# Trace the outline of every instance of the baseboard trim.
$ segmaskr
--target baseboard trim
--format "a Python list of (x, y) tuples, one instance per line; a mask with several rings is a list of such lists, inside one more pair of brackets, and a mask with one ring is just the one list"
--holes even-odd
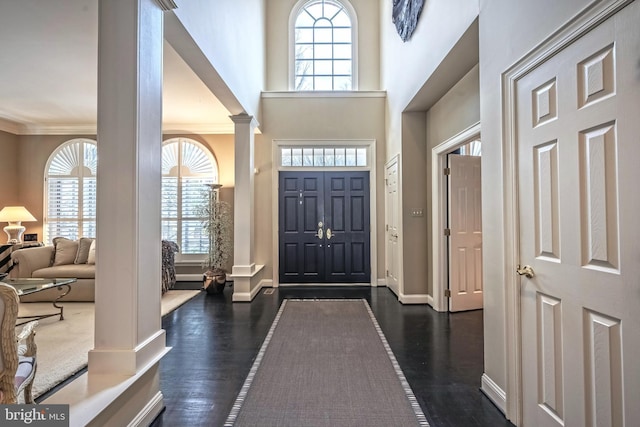
[(163, 393), (159, 391), (136, 416), (129, 424), (128, 427), (149, 426), (155, 420), (164, 407)]
[(196, 281), (201, 282), (203, 279), (203, 274), (201, 273), (199, 274), (176, 274), (176, 280), (179, 281)]
[(483, 373), (481, 380), (481, 391), (493, 402), (495, 406), (505, 414), (506, 414), (506, 395), (505, 391), (500, 388), (486, 373)]
[(255, 288), (248, 292), (241, 292), (239, 293), (234, 291), (233, 296), (233, 302), (251, 302), (255, 297), (261, 290), (262, 288), (267, 287), (273, 287), (273, 281), (270, 279), (262, 279)]
[(431, 306), (433, 309), (434, 305), (434, 300), (432, 295), (427, 295), (427, 304)]
[(384, 278), (378, 278), (376, 282), (374, 283), (374, 287), (385, 287), (387, 286), (386, 279)]
[(411, 295), (401, 294), (397, 296), (399, 300), (402, 304), (428, 304), (429, 300), (429, 295), (425, 294), (413, 294)]

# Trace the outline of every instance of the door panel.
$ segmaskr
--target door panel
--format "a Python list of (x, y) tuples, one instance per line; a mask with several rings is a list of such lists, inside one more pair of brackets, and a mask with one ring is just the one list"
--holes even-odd
[(449, 302), (449, 308), (451, 312), (478, 309), (483, 309), (482, 252), (481, 201), (481, 158), (476, 156), (468, 156), (453, 154), (448, 154), (448, 162), (451, 172), (449, 176), (449, 226), (450, 230), (449, 249), (449, 284), (451, 295)]
[(640, 405), (636, 404), (640, 389), (637, 355), (640, 350), (640, 335), (637, 330), (640, 320), (640, 247), (637, 243), (640, 227), (636, 217), (640, 204), (640, 194), (636, 187), (640, 179), (638, 136), (640, 132), (640, 81), (637, 77), (640, 47), (640, 2), (634, 2), (517, 81), (518, 206), (520, 229), (520, 261), (533, 267), (534, 277), (521, 279), (523, 426), (607, 426), (640, 425)]
[(319, 281), (324, 273), (324, 252), (322, 246), (322, 240), (317, 237), (318, 225), (322, 220), (324, 205), (323, 174), (318, 172), (306, 173), (280, 174), (279, 238), (280, 236), (279, 254), (280, 281), (286, 283), (307, 283)]
[(280, 216), (279, 225), (280, 283), (370, 283), (370, 253), (369, 176), (368, 172), (280, 172)]

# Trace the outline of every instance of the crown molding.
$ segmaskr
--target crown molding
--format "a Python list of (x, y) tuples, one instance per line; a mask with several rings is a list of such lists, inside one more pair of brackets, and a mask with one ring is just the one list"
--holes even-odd
[(2, 118), (0, 118), (0, 131), (2, 131), (17, 135), (18, 134), (20, 134), (20, 126), (19, 124), (9, 120)]
[[(2, 118), (0, 118), (0, 131), (4, 131), (16, 135), (97, 135), (97, 128), (95, 124), (44, 125), (30, 124), (23, 124)], [(163, 124), (162, 132), (174, 134), (235, 134), (234, 122), (227, 123), (197, 124), (185, 123), (167, 123)]]

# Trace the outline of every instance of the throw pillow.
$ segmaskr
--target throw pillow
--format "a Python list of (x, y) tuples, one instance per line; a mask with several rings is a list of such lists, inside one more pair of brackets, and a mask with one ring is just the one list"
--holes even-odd
[(78, 250), (78, 241), (74, 241), (63, 237), (55, 237), (53, 241), (55, 248), (54, 255), (53, 266), (73, 264), (77, 254)]
[(95, 264), (95, 251), (96, 243), (95, 238), (91, 243), (89, 250), (87, 261), (87, 264)]
[(90, 249), (92, 241), (95, 239), (91, 238), (86, 238), (82, 237), (84, 238), (80, 238), (78, 245), (78, 249), (75, 260), (74, 259), (74, 264), (86, 264), (87, 262)]

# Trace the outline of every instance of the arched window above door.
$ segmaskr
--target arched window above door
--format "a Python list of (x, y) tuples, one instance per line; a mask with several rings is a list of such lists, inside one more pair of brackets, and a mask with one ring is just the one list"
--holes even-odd
[(304, 0), (299, 2), (293, 10), (290, 21), (291, 65), (291, 88), (296, 91), (329, 91), (352, 90), (357, 89), (356, 56), (356, 15), (350, 4), (345, 0)]

